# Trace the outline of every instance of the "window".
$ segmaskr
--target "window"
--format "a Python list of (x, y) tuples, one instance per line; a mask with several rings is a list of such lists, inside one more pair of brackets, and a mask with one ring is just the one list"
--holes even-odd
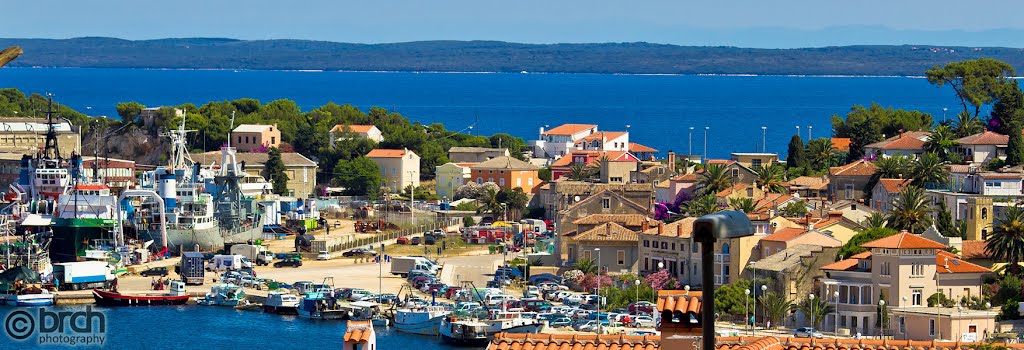
[(610, 206), (611, 201), (610, 198), (602, 198), (602, 208), (605, 209), (610, 209), (611, 204)]
[(751, 162), (751, 164), (753, 168), (760, 167), (762, 164), (762, 160), (760, 159), (753, 159)]
[(903, 334), (906, 332), (905, 317), (898, 317), (899, 331), (899, 333)]
[(732, 177), (738, 177), (739, 173), (738, 175), (738, 169), (732, 169)]
[(617, 259), (617, 264), (621, 266), (626, 264), (625, 259), (625, 251), (623, 250), (618, 250), (616, 255)]
[(271, 144), (276, 144), (276, 137), (272, 136), (271, 139)]
[(929, 319), (929, 335), (931, 336), (935, 336), (935, 320), (933, 319)]
[(534, 182), (534, 178), (530, 177), (532, 178), (528, 178), (528, 186), (533, 186)]
[(913, 306), (921, 306), (922, 304), (922, 297), (923, 293), (921, 289), (916, 289), (912, 290), (912, 299), (911, 301)]
[(591, 260), (591, 251), (589, 250), (586, 250), (582, 251), (583, 260)]
[(988, 213), (987, 208), (982, 208), (981, 213), (981, 219), (985, 220), (988, 217)]
[(522, 185), (522, 178), (516, 178), (516, 185), (514, 186), (518, 187), (521, 187)]
[(676, 244), (674, 242), (672, 243), (671, 244), (671, 250), (673, 250), (673, 252), (676, 248)]
[(668, 247), (668, 243), (666, 242), (661, 242), (661, 249), (666, 249), (667, 251)]
[(649, 258), (644, 258), (644, 270), (649, 270), (650, 268), (650, 262)]
[(845, 187), (845, 199), (854, 199), (854, 185), (852, 184), (846, 184)]
[(505, 180), (504, 178), (500, 178), (499, 181), (499, 186), (505, 186)]
[(481, 184), (483, 183), (483, 179), (479, 177), (476, 180), (477, 184)]
[(494, 182), (493, 178), (488, 178), (488, 182), (494, 183), (492, 182)]
[(913, 264), (912, 267), (912, 271), (911, 276), (914, 277), (923, 277), (924, 275), (924, 266), (921, 264)]
[(890, 274), (889, 267), (889, 262), (882, 262), (880, 265), (880, 275), (887, 276), (891, 275)]
[(643, 241), (644, 247), (650, 247), (650, 242), (649, 240), (645, 240)]
[(609, 180), (611, 182), (622, 182), (622, 177), (610, 177)]

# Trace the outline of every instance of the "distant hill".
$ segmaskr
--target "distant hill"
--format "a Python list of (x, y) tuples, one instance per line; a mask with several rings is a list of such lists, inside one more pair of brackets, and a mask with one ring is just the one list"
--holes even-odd
[(730, 47), (700, 47), (637, 43), (563, 44), (525, 44), (489, 41), (430, 41), (382, 44), (360, 44), (297, 40), (242, 40), (211, 38), (166, 39), (133, 41), (113, 38), (87, 37), (70, 39), (0, 39), (0, 47), (19, 45), (25, 50), (23, 56), (10, 63), (12, 67), (68, 67), (289, 70), (424, 71), (463, 72), (632, 73), (639, 74), (741, 74), (872, 75), (922, 75), (927, 68), (953, 61), (989, 56), (1009, 63), (1024, 73), (1024, 49), (992, 47), (886, 46), (851, 46), (795, 49), (754, 49)]

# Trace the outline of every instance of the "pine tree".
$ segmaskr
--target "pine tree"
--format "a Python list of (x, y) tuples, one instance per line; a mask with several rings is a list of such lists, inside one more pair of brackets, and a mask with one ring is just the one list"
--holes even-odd
[(281, 151), (276, 147), (271, 147), (268, 152), (268, 159), (264, 167), (264, 173), (271, 178), (274, 193), (281, 195), (288, 195), (287, 183), (289, 179), (285, 172), (286, 169), (281, 156)]
[(1024, 139), (1022, 139), (1022, 130), (1020, 126), (1020, 122), (1010, 123), (1009, 134), (1009, 142), (1007, 152), (1006, 164), (1011, 166), (1024, 164)]
[(800, 167), (804, 167), (806, 164), (806, 159), (804, 153), (804, 145), (799, 135), (794, 135), (791, 139), (788, 146), (787, 165), (789, 168)]

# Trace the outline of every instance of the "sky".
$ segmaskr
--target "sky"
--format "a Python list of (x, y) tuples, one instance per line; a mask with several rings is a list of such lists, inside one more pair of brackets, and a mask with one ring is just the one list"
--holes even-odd
[(66, 38), (86, 36), (105, 36), (137, 40), (176, 37), (219, 37), (243, 39), (301, 39), (364, 43), (400, 42), (426, 40), (496, 40), (527, 43), (648, 42), (683, 45), (783, 48), (867, 44), (897, 44), (1024, 47), (1024, 1), (902, 0), (725, 0), (703, 1), (675, 0), (384, 0), (369, 1), (333, 0), (170, 0), (3, 0), (0, 12), (0, 38)]

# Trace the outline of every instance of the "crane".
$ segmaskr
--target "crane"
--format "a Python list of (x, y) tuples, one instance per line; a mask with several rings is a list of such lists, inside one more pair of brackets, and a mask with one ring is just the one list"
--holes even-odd
[(22, 54), (23, 54), (23, 50), (17, 46), (12, 46), (0, 51), (0, 67), (2, 67)]

